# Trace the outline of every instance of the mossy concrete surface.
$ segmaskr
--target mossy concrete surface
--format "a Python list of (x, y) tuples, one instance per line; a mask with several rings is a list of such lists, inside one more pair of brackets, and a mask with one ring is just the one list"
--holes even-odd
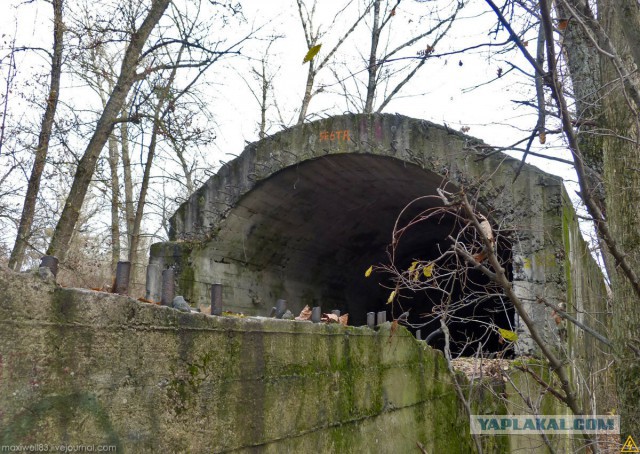
[(339, 452), (417, 452), (417, 441), (430, 452), (472, 452), (468, 418), (459, 403), (442, 355), (417, 341), (402, 327), (392, 335), (388, 323), (378, 330), (267, 319), (223, 317), (181, 313), (170, 308), (141, 303), (122, 296), (59, 287), (32, 274), (17, 274), (4, 269), (0, 270), (0, 403), (0, 445), (56, 444), (117, 446), (117, 452)]
[[(225, 309), (252, 315), (268, 315), (278, 299), (285, 299), (294, 313), (306, 305), (349, 312), (353, 324), (364, 324), (367, 312), (385, 310), (388, 293), (375, 277), (366, 280), (363, 272), (372, 265), (388, 262), (387, 250), (399, 213), (416, 198), (423, 198), (399, 225), (421, 210), (432, 209), (438, 188), (445, 186), (450, 192), (465, 190), (509, 244), (512, 284), (545, 343), (553, 346), (564, 356), (568, 332), (564, 325), (557, 326), (548, 308), (538, 302), (540, 298), (586, 317), (585, 322), (593, 327), (607, 317), (603, 277), (582, 241), (573, 208), (560, 178), (526, 164), (515, 179), (521, 161), (500, 153), (473, 137), (418, 119), (386, 114), (363, 115), (347, 114), (293, 127), (248, 145), (238, 157), (223, 166), (179, 208), (171, 219), (171, 241), (152, 245), (150, 263), (161, 269), (175, 267), (177, 291), (194, 306), (209, 305), (211, 284), (222, 284)], [(396, 265), (412, 262), (420, 254), (435, 250), (452, 230), (448, 223), (425, 223), (404, 233), (401, 241), (414, 246), (396, 257)], [(539, 354), (526, 326), (515, 319), (512, 327), (520, 334), (516, 350), (522, 354)], [(589, 299), (588, 305), (578, 301), (582, 296)], [(160, 289), (159, 272), (154, 287)]]

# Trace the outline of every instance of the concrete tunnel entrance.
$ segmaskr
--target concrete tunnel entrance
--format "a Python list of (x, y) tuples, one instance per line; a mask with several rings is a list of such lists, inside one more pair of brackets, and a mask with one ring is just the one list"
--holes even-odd
[[(239, 200), (219, 233), (220, 239), (226, 243), (239, 245), (233, 256), (255, 270), (277, 270), (287, 283), (286, 287), (294, 288), (305, 304), (320, 305), (325, 313), (334, 308), (350, 314), (350, 325), (365, 325), (367, 312), (387, 310), (388, 319), (395, 319), (404, 311), (409, 310), (409, 324), (415, 326), (428, 323), (420, 329), (423, 338), (440, 326), (439, 320), (426, 317), (441, 302), (442, 296), (439, 292), (422, 291), (404, 295), (399, 305), (386, 305), (391, 282), (381, 272), (365, 279), (364, 272), (371, 265), (389, 262), (387, 251), (396, 219), (404, 207), (418, 197), (436, 194), (436, 189), (442, 185), (442, 177), (417, 166), (391, 157), (357, 154), (339, 154), (312, 159), (284, 169), (259, 183)], [(487, 331), (487, 323), (493, 323), (502, 328), (513, 329), (514, 310), (501, 297), (496, 295), (477, 299), (454, 313), (456, 319), (450, 323), (453, 352), (469, 356), (477, 350), (479, 340), (484, 351), (495, 352), (502, 349), (497, 333)], [(396, 265), (406, 269), (414, 259), (428, 260), (437, 257), (441, 251), (449, 247), (447, 236), (455, 233), (458, 228), (452, 216), (443, 216), (438, 221), (419, 224), (406, 232), (396, 256)], [(473, 299), (466, 293), (479, 291), (490, 282), (478, 271), (471, 270), (465, 288), (460, 285), (454, 287), (453, 299)], [(407, 221), (420, 211), (436, 205), (432, 200), (413, 204), (400, 223)], [(500, 242), (499, 249), (510, 270), (510, 246), (506, 240)], [(439, 336), (429, 343), (442, 350), (445, 341)]]

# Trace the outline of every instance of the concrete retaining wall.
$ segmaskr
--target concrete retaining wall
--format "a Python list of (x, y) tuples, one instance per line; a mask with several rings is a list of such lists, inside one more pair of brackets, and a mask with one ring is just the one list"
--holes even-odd
[(422, 443), (429, 452), (470, 452), (469, 420), (459, 404), (441, 353), (425, 346), (401, 328), (391, 338), (388, 324), (379, 331), (297, 322), (185, 314), (169, 308), (136, 302), (126, 297), (57, 287), (31, 274), (17, 274), (0, 270), (0, 433), (1, 445), (55, 444), (116, 446), (119, 453), (198, 452), (416, 452), (416, 442)]

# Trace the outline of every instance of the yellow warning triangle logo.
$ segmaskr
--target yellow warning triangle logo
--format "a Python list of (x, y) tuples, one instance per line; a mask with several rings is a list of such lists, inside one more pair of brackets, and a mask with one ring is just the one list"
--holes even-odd
[(623, 453), (640, 453), (640, 449), (635, 443), (631, 435), (629, 435), (620, 452)]

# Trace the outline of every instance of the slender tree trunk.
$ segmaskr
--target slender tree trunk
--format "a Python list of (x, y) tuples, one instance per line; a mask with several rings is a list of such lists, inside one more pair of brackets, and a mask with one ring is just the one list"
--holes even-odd
[(371, 114), (373, 111), (373, 107), (377, 82), (377, 55), (379, 39), (381, 30), (379, 26), (380, 16), (380, 0), (375, 0), (374, 5), (374, 18), (372, 28), (370, 56), (369, 57), (368, 74), (367, 93), (364, 110), (364, 114)]
[(49, 143), (59, 96), (62, 61), (64, 27), (63, 22), (63, 0), (53, 0), (54, 22), (54, 40), (49, 93), (37, 145), (35, 158), (27, 188), (20, 222), (15, 243), (9, 261), (9, 268), (19, 271), (23, 263), (27, 244), (31, 235), (31, 231), (42, 174), (46, 163)]
[(261, 114), (259, 137), (261, 139), (266, 137), (266, 122), (267, 100), (268, 93), (269, 87), (269, 80), (266, 73), (266, 62), (264, 58), (261, 63), (261, 79), (262, 83), (261, 100), (260, 106)]
[(187, 192), (190, 196), (195, 190), (193, 182), (192, 170), (189, 167), (185, 158), (184, 153), (184, 147), (180, 146), (181, 145), (174, 141), (174, 149), (178, 158), (185, 177), (186, 183)]
[(78, 165), (72, 186), (54, 233), (48, 251), (48, 255), (56, 255), (60, 260), (64, 261), (69, 245), (72, 233), (76, 226), (84, 200), (94, 173), (97, 160), (113, 129), (115, 118), (122, 109), (130, 89), (137, 77), (136, 72), (142, 50), (151, 32), (166, 10), (171, 0), (154, 0), (146, 17), (138, 30), (132, 34), (130, 42), (126, 50), (118, 78), (104, 110), (96, 125), (96, 129)]
[(112, 253), (112, 271), (114, 274), (119, 260), (120, 260), (121, 247), (120, 246), (119, 200), (118, 153), (117, 141), (113, 134), (109, 138), (108, 142), (109, 152), (109, 160), (111, 179), (110, 185), (111, 191), (111, 223)]
[(133, 186), (129, 148), (128, 124), (124, 122), (121, 125), (121, 144), (123, 167), (124, 183), (125, 205), (124, 207), (125, 211), (126, 222), (127, 244), (130, 250), (132, 240), (133, 228), (135, 218), (133, 196)]
[[(604, 166), (606, 193), (607, 217), (613, 236), (622, 250), (626, 252), (625, 258), (633, 269), (640, 270), (640, 217), (637, 212), (640, 205), (640, 132), (637, 112), (626, 96), (618, 73), (607, 56), (603, 56), (602, 64), (603, 86), (608, 83), (611, 90), (603, 100), (605, 125), (621, 137), (633, 138), (632, 141), (610, 136), (604, 140)], [(640, 301), (629, 280), (616, 269), (611, 271), (613, 298), (613, 326), (612, 335), (617, 352), (616, 378), (623, 434), (635, 434), (640, 426), (640, 330)], [(602, 1), (599, 17), (610, 39), (630, 74), (631, 83), (640, 84), (639, 75), (634, 60), (634, 54), (640, 44), (635, 41), (636, 32), (625, 29), (625, 24), (635, 23), (640, 26), (640, 15), (639, 8), (632, 6), (629, 0)]]
[(154, 123), (146, 160), (137, 207), (136, 209), (129, 250), (129, 261), (134, 268), (136, 267), (138, 258), (138, 250), (140, 239), (141, 226), (149, 183), (151, 170), (156, 150), (160, 119), (160, 113), (161, 105), (159, 105), (154, 116)]
[(313, 89), (314, 81), (316, 73), (314, 69), (314, 63), (312, 59), (309, 64), (307, 79), (303, 100), (301, 105), (300, 112), (297, 124), (301, 124), (305, 121), (307, 114), (308, 109), (313, 93)]
[[(563, 35), (564, 39), (563, 43), (567, 59), (575, 103), (576, 115), (575, 119), (578, 142), (588, 173), (589, 185), (594, 191), (593, 195), (601, 210), (606, 213), (603, 179), (603, 138), (601, 131), (603, 124), (601, 100), (602, 96), (601, 83), (600, 56), (588, 35), (587, 30), (574, 20), (570, 22)], [(589, 19), (593, 18), (593, 14), (588, 3), (583, 0), (568, 0), (569, 4), (584, 17)], [(560, 18), (570, 18), (571, 14), (561, 1), (556, 4)]]

